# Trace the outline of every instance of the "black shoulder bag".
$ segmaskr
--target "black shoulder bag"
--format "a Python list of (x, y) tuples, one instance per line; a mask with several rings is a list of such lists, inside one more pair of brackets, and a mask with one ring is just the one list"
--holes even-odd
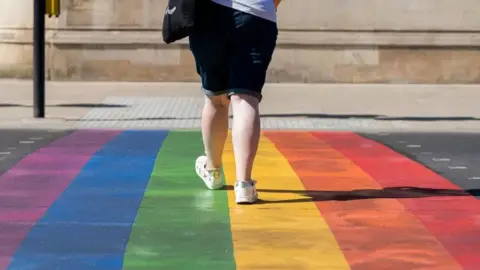
[(195, 18), (195, 14), (197, 11), (197, 6), (199, 1), (206, 1), (204, 0), (169, 0), (165, 12), (164, 16), (162, 33), (164, 42), (169, 44), (189, 36), (191, 32), (194, 25)]

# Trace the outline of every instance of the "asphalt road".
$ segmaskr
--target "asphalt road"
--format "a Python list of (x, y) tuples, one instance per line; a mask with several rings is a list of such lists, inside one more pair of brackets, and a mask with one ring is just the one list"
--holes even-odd
[(464, 133), (394, 133), (392, 134), (361, 134), (363, 136), (383, 144), (401, 154), (422, 164), (450, 181), (464, 190), (469, 192), (476, 197), (480, 197), (480, 134)]
[[(0, 129), (0, 269), (98, 269), (99, 264), (114, 269), (159, 269), (158, 263), (170, 263), (177, 266), (188, 257), (190, 261), (215, 265), (219, 257), (212, 259), (211, 254), (225, 253), (223, 269), (236, 269), (232, 265), (250, 261), (251, 246), (255, 246), (261, 260), (253, 260), (275, 269), (277, 259), (301, 256), (293, 270), (307, 261), (316, 266), (303, 269), (319, 269), (318, 263), (331, 264), (329, 269), (350, 269), (332, 267), (347, 258), (351, 269), (478, 269), (480, 244), (479, 232), (480, 194), (480, 135), (456, 133), (412, 133), (290, 132), (266, 133), (258, 160), (257, 174), (274, 181), (264, 181), (259, 189), (263, 202), (246, 209), (239, 208), (227, 200), (232, 197), (230, 189), (212, 193), (205, 189), (191, 169), (196, 154), (202, 151), (201, 135), (198, 131), (190, 132), (144, 131), (90, 130), (69, 131)], [(235, 182), (233, 162), (226, 162), (224, 171), (230, 186)], [(235, 250), (232, 241), (237, 235), (244, 235), (236, 239), (249, 248)], [(275, 256), (266, 257), (267, 246), (276, 250)], [(254, 230), (245, 220), (261, 226)], [(233, 153), (227, 150), (226, 156), (233, 161)], [(319, 260), (308, 252), (326, 258)], [(229, 139), (226, 148), (233, 149)], [(124, 260), (129, 267), (122, 268)]]
[(71, 132), (70, 131), (48, 130), (41, 130), (37, 129), (31, 130), (23, 129), (19, 130), (7, 129), (0, 129), (0, 176), (6, 172), (16, 164), (23, 158), (30, 153), (34, 152), (55, 140)]
[[(380, 143), (411, 159), (420, 163), (442, 176), (446, 178), (456, 185), (478, 197), (480, 193), (476, 191), (480, 188), (480, 134), (470, 133), (385, 133), (381, 134), (377, 133), (361, 133), (362, 136)], [(36, 129), (30, 130), (20, 129), (22, 130), (5, 129), (0, 131), (0, 175), (5, 173), (27, 155), (39, 149), (57, 139), (71, 133), (71, 131), (47, 130), (42, 130)]]

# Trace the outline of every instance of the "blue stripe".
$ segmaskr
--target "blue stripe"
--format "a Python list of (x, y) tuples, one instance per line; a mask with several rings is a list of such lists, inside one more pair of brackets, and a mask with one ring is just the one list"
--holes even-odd
[(101, 148), (89, 161), (74, 181), (50, 208), (42, 219), (33, 228), (17, 251), (8, 269), (13, 270), (27, 270), (32, 269), (59, 270), (122, 269), (125, 250), (135, 218), (153, 169), (158, 151), (167, 135), (168, 131), (125, 131)]

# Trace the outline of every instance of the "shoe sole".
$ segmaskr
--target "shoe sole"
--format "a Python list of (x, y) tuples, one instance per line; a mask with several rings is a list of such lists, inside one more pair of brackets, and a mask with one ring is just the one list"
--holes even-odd
[(257, 197), (252, 200), (253, 199), (243, 198), (236, 198), (236, 204), (254, 204), (257, 200), (258, 202), (258, 197)]
[(252, 201), (237, 201), (236, 204), (239, 205), (251, 205), (255, 204), (256, 201), (250, 202)]
[(210, 186), (206, 183), (207, 182), (202, 179), (206, 187), (211, 190), (218, 190), (223, 188), (224, 186), (225, 185), (221, 185), (217, 187), (213, 186)]
[(204, 177), (201, 177), (197, 172), (197, 176), (199, 176), (199, 177), (204, 183), (207, 188), (211, 190), (216, 190), (220, 189), (224, 187), (224, 185), (222, 184), (219, 186), (218, 187), (214, 186), (210, 186), (207, 181), (202, 178)]

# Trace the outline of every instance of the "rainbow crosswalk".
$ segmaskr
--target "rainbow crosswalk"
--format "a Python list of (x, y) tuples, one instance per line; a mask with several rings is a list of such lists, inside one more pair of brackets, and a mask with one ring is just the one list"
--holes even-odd
[(232, 186), (235, 176), (231, 137), (227, 141), (223, 162), (227, 188), (219, 191), (207, 190), (196, 176), (193, 167), (194, 159), (203, 152), (200, 133), (196, 131), (81, 130), (68, 133), (28, 155), (0, 177), (0, 270), (27, 269), (66, 269), (70, 270), (111, 269), (243, 269), (369, 269), (476, 269), (480, 263), (480, 203), (473, 196), (424, 196), (415, 191), (422, 188), (461, 190), (458, 186), (421, 165), (379, 143), (351, 132), (263, 132), (254, 170), (261, 201), (257, 204), (249, 206), (235, 204)]

